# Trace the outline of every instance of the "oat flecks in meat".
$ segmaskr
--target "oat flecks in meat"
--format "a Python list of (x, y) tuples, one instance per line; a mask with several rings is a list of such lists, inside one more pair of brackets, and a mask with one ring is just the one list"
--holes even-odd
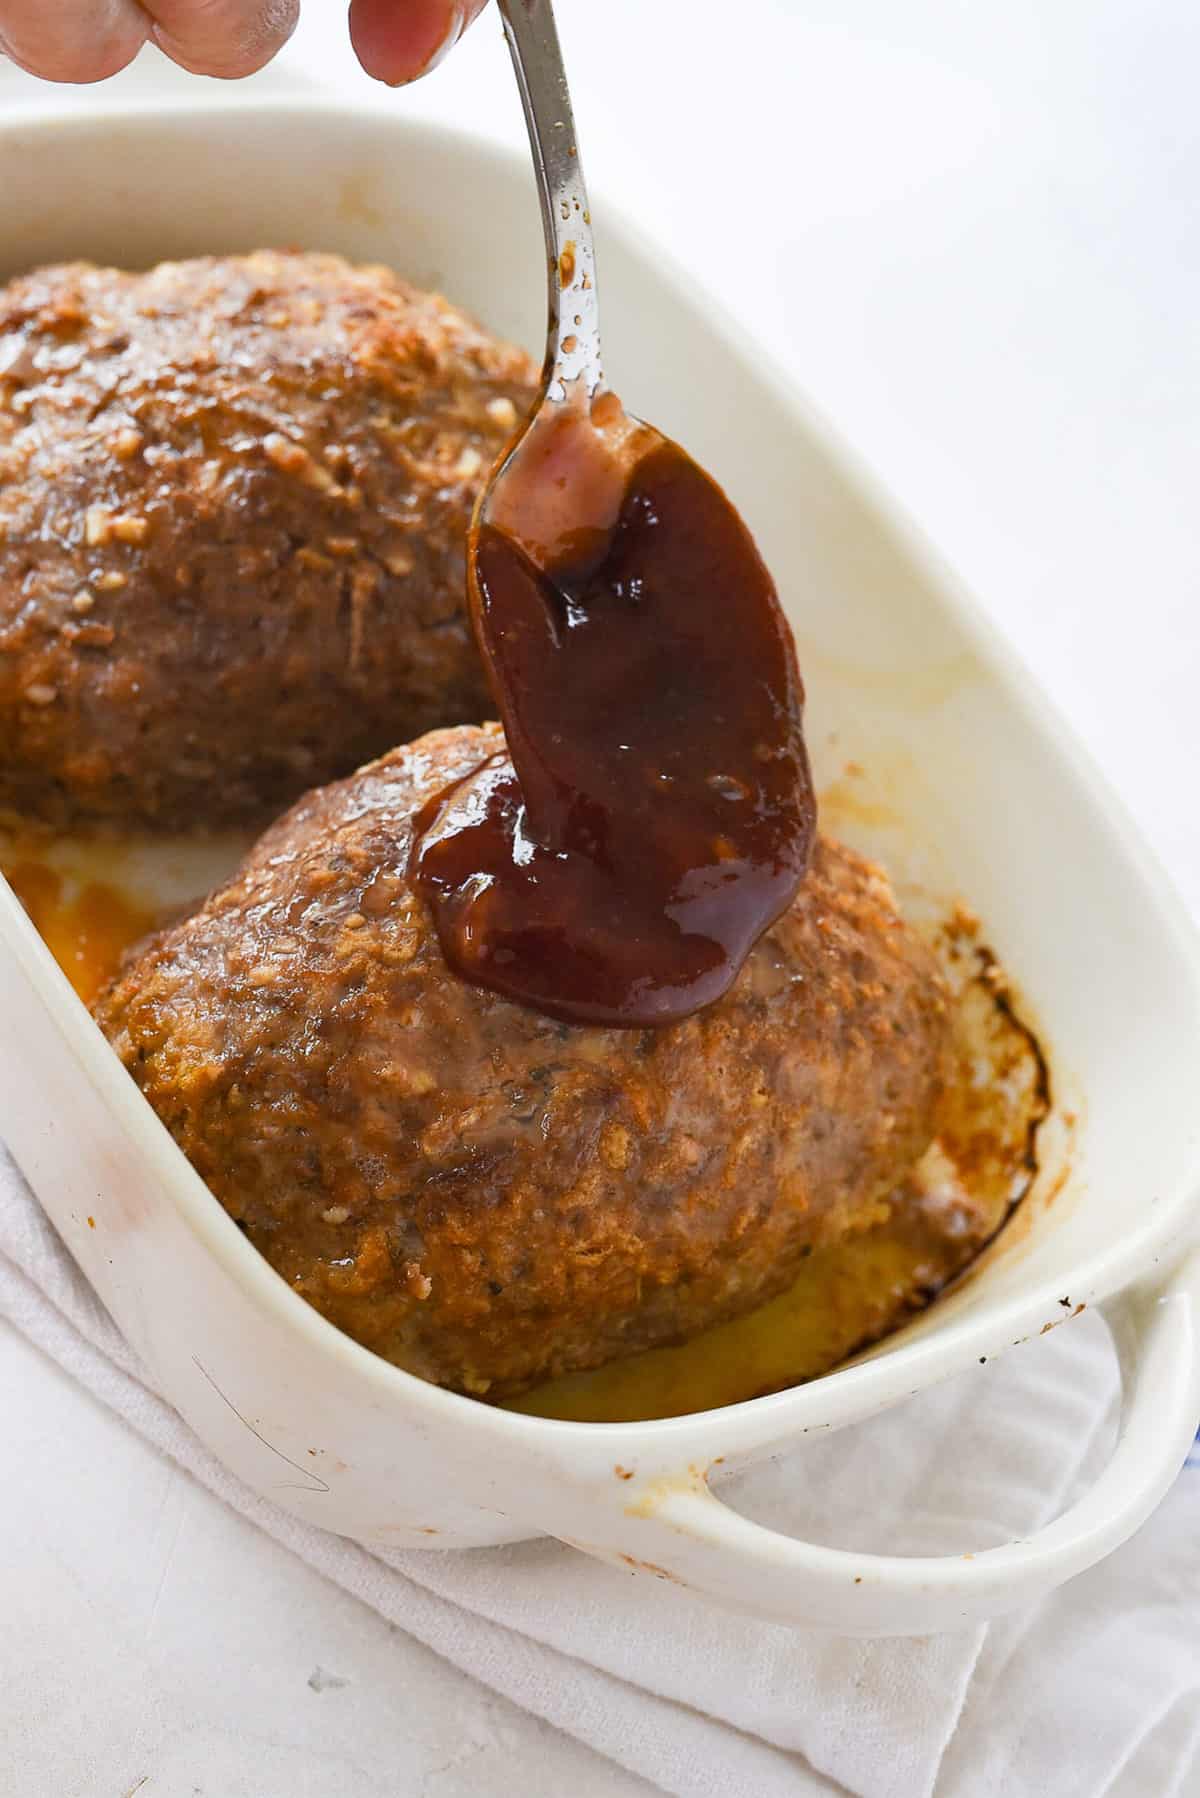
[[(62, 824), (96, 817), (175, 829), (269, 815), (314, 783), (333, 778), (430, 726), (480, 718), (490, 707), (465, 614), (465, 533), (488, 469), (533, 398), (537, 371), (523, 352), (497, 342), (452, 306), (379, 268), (356, 268), (333, 256), (265, 253), (167, 264), (138, 276), (78, 263), (44, 270), (0, 289), (0, 808)], [(84, 613), (102, 628), (84, 637), (61, 628)]]
[(503, 747), (497, 726), (435, 732), (339, 784), (308, 795), (266, 834), (227, 887), (139, 952), (98, 1007), (97, 1016), (124, 1063), (204, 1179), (281, 1275), (329, 1318), (379, 1354), (425, 1377), (473, 1393), (503, 1397), (546, 1377), (691, 1335), (782, 1290), (812, 1247), (869, 1227), (931, 1139), (948, 1049), (947, 993), (930, 952), (899, 919), (880, 871), (826, 840), (792, 910), (757, 944), (729, 995), (693, 1018), (656, 1032), (569, 1027), (461, 982), (447, 972), (429, 916), (405, 878), (413, 815), (426, 798)]

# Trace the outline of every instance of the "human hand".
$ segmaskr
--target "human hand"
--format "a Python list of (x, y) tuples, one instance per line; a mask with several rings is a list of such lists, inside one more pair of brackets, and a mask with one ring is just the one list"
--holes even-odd
[[(147, 41), (153, 41), (176, 63), (192, 72), (223, 78), (246, 76), (268, 63), (289, 38), (297, 22), (300, 0), (53, 0), (0, 0), (0, 52), (33, 74), (58, 82), (87, 83), (102, 80), (125, 67)], [(394, 86), (414, 79), (440, 63), (487, 0), (350, 0), (350, 38), (366, 72)]]

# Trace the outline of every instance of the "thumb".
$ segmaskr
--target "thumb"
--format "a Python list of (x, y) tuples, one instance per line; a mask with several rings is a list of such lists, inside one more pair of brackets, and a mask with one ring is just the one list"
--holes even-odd
[(259, 69), (281, 49), (296, 25), (300, 0), (207, 0), (201, 5), (194, 0), (142, 0), (153, 23), (153, 35), (160, 48), (175, 62), (192, 72), (225, 78), (242, 77)]
[(390, 85), (407, 84), (440, 64), (484, 6), (487, 0), (350, 0), (350, 36), (355, 51), (366, 72)]

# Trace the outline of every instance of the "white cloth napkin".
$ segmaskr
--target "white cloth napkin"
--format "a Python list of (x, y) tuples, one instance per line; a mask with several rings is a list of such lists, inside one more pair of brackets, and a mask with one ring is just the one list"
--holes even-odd
[[(618, 1573), (552, 1541), (488, 1550), (380, 1555), (296, 1522), (230, 1477), (154, 1390), (8, 1158), (0, 1151), (0, 1312), (100, 1400), (215, 1493), (348, 1591), (494, 1690), (681, 1798), (784, 1798), (829, 1788), (813, 1769), (863, 1798), (1037, 1793), (1052, 1788), (1058, 1798), (1195, 1793), (1200, 1775), (1200, 1542), (1195, 1525), (1200, 1476), (1192, 1473), (1136, 1543), (1032, 1614), (985, 1631), (901, 1641), (860, 1643), (724, 1615), (657, 1581)], [(745, 1511), (780, 1527), (863, 1548), (936, 1553), (979, 1548), (1029, 1531), (1057, 1510), (1101, 1459), (1111, 1433), (1116, 1373), (1102, 1326), (1084, 1319), (895, 1411), (754, 1471), (726, 1489)]]

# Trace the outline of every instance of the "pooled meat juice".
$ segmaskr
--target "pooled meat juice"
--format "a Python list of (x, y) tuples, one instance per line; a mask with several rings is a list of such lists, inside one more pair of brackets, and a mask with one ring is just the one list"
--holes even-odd
[(727, 990), (755, 941), (791, 904), (809, 863), (816, 809), (802, 733), (803, 684), (773, 582), (744, 523), (717, 484), (679, 447), (625, 414), (608, 393), (589, 408), (573, 401), (545, 412), (513, 451), (480, 507), (470, 541), (472, 619), (509, 748), (429, 803), (419, 817), (412, 875), (433, 912), (446, 960), (460, 976), (569, 1022), (631, 1026), (668, 1023), (707, 1005)]

